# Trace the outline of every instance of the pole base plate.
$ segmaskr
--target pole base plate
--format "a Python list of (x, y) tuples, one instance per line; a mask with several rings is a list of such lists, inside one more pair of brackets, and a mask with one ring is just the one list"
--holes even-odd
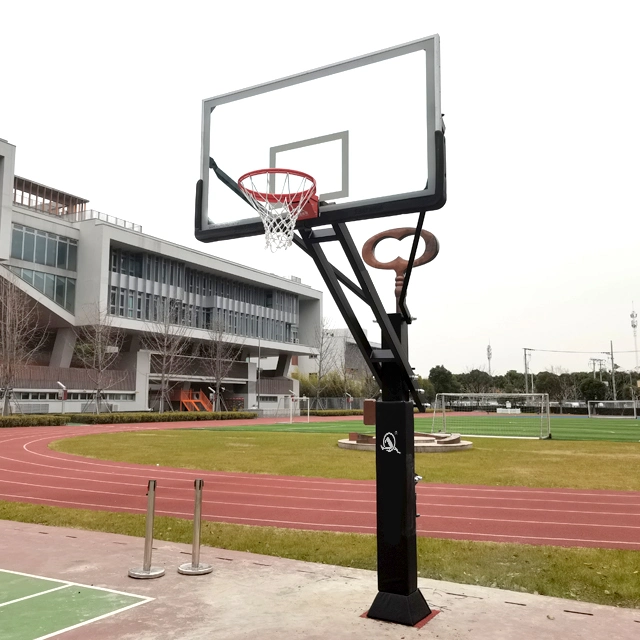
[(128, 571), (128, 576), (132, 578), (139, 579), (151, 579), (160, 577), (165, 574), (165, 569), (158, 567), (150, 567), (150, 569), (146, 570), (143, 568), (133, 568)]
[(414, 626), (429, 615), (431, 611), (421, 592), (417, 590), (408, 595), (403, 595), (379, 591), (367, 614), (367, 617), (410, 626)]
[(193, 565), (192, 563), (186, 563), (178, 566), (178, 573), (185, 575), (202, 575), (210, 573), (213, 571), (212, 565), (206, 564), (201, 563), (197, 565)]

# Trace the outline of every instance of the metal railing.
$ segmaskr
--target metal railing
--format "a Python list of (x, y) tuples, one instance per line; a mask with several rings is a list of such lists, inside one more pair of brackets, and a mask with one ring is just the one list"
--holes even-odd
[(67, 214), (60, 216), (61, 219), (70, 222), (80, 222), (88, 220), (95, 219), (138, 232), (142, 233), (142, 226), (95, 210), (90, 209), (90, 210)]

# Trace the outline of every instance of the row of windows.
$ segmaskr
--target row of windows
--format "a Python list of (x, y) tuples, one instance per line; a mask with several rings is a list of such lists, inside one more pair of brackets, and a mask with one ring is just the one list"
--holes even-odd
[(297, 338), (297, 327), (281, 321), (223, 309), (188, 305), (178, 300), (111, 286), (109, 312), (112, 315), (146, 321), (185, 325), (205, 329), (216, 329), (230, 334), (257, 337), (273, 340), (291, 342)]
[(129, 252), (117, 249), (111, 249), (111, 272), (140, 277), (147, 280), (182, 288), (189, 293), (207, 296), (218, 296), (291, 313), (298, 313), (298, 297), (286, 292), (267, 289), (215, 276), (211, 274), (189, 268), (184, 263), (149, 254)]
[(64, 277), (38, 271), (23, 268), (11, 267), (11, 271), (23, 280), (60, 306), (74, 314), (75, 302), (76, 279)]
[[(15, 394), (17, 400), (60, 400), (60, 392), (20, 392)], [(102, 394), (103, 399), (111, 400), (130, 401), (135, 400), (135, 393), (109, 393), (107, 394)], [(85, 393), (69, 392), (67, 400), (92, 400), (96, 397), (94, 392)]]
[(12, 236), (11, 257), (22, 260), (39, 264), (73, 271), (77, 271), (77, 240), (14, 224), (12, 230)]

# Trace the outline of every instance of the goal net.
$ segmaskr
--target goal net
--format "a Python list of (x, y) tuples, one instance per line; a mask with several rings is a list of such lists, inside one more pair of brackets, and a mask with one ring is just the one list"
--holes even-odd
[(590, 418), (596, 417), (599, 418), (626, 418), (637, 419), (636, 400), (617, 400), (615, 401), (588, 401), (588, 414)]
[(436, 395), (433, 417), (432, 432), (455, 433), (466, 435), (513, 438), (550, 438), (550, 414), (548, 394), (532, 393), (528, 394), (466, 393), (445, 393)]

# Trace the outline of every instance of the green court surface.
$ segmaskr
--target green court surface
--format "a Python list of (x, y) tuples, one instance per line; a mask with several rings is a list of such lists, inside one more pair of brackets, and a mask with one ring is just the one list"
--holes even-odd
[[(617, 418), (593, 418), (573, 416), (551, 416), (551, 438), (558, 440), (597, 440), (617, 442), (640, 442), (640, 420)], [(467, 435), (505, 437), (538, 437), (540, 430), (540, 419), (527, 416), (485, 416), (470, 415), (447, 418), (447, 431)], [(345, 434), (351, 432), (374, 433), (375, 427), (365, 426), (360, 420), (348, 421), (312, 422), (308, 423), (302, 418), (297, 418), (293, 424), (286, 422), (268, 425), (254, 425), (205, 428), (220, 431), (296, 432)], [(432, 431), (433, 423), (432, 417), (415, 419), (415, 431), (428, 433)], [(440, 429), (441, 421), (437, 421), (435, 430)]]
[[(69, 582), (56, 580), (10, 571), (0, 570), (0, 639), (5, 640), (43, 640), (73, 628), (83, 626), (133, 607), (150, 602), (151, 598)], [(85, 637), (92, 637), (89, 628)]]

